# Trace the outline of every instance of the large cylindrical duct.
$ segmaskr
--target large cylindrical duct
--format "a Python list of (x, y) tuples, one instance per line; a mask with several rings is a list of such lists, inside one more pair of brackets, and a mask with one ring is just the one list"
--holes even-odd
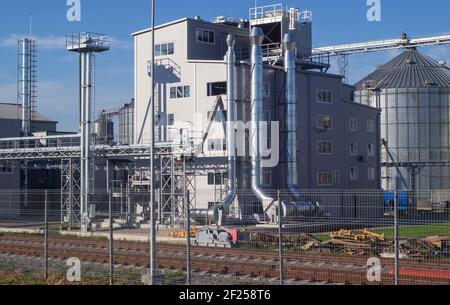
[(294, 198), (299, 199), (301, 195), (298, 185), (298, 171), (297, 148), (297, 123), (296, 119), (297, 115), (296, 75), (295, 50), (296, 43), (292, 39), (291, 34), (285, 34), (283, 42), (283, 46), (285, 51), (285, 60), (286, 84), (286, 112), (287, 120), (286, 118), (287, 142), (287, 185), (289, 190), (294, 197)]
[(261, 159), (262, 143), (260, 125), (261, 120), (262, 122), (263, 108), (263, 62), (262, 49), (261, 45), (264, 39), (264, 35), (261, 28), (257, 27), (253, 27), (250, 36), (251, 46), (251, 120), (250, 143), (252, 169), (251, 178), (252, 191), (262, 203), (265, 212), (275, 200), (267, 195), (261, 185), (261, 178), (262, 172)]
[(296, 59), (295, 50), (296, 44), (293, 40), (291, 35), (288, 33), (284, 35), (283, 46), (285, 51), (284, 62), (285, 60), (286, 83), (286, 109), (287, 151), (287, 187), (295, 202), (289, 203), (283, 203), (283, 217), (297, 217), (301, 215), (312, 215), (316, 213), (318, 209), (318, 204), (314, 205), (311, 203), (301, 201), (302, 195), (300, 190), (298, 181), (299, 175), (298, 171), (297, 140), (297, 132), (298, 128), (297, 121), (297, 102), (296, 79)]
[(228, 110), (227, 115), (227, 143), (228, 165), (228, 193), (222, 204), (226, 211), (233, 203), (236, 197), (236, 187), (237, 183), (236, 174), (236, 154), (235, 131), (235, 122), (237, 117), (236, 108), (235, 85), (235, 67), (236, 59), (234, 47), (235, 47), (236, 39), (234, 35), (229, 34), (226, 41), (228, 46), (228, 50), (226, 58), (227, 68), (227, 106)]

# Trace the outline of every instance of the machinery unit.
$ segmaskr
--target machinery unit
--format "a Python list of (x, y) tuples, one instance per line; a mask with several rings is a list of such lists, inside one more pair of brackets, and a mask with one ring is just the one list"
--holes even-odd
[(202, 229), (197, 233), (196, 238), (193, 245), (197, 246), (206, 247), (227, 248), (231, 248), (235, 244), (232, 239), (232, 236), (228, 232), (228, 231), (222, 228), (211, 228), (207, 227)]

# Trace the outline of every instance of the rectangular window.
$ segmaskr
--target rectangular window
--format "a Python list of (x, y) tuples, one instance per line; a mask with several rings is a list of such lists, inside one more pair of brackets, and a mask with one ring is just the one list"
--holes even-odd
[(208, 173), (208, 185), (223, 185), (227, 183), (228, 176), (227, 173)]
[(376, 125), (374, 120), (368, 120), (367, 123), (367, 132), (370, 133), (374, 133), (376, 130)]
[(328, 90), (318, 89), (316, 92), (316, 101), (319, 103), (324, 103), (331, 104), (332, 102), (332, 91)]
[(267, 186), (271, 186), (272, 184), (272, 172), (270, 171), (264, 171), (263, 174), (263, 185)]
[(171, 87), (170, 90), (170, 99), (176, 99), (185, 98), (189, 98), (190, 96), (190, 86), (178, 86), (176, 87)]
[(354, 142), (350, 144), (350, 155), (358, 155), (359, 151), (358, 143)]
[(375, 145), (370, 143), (368, 145), (368, 150), (367, 155), (372, 157), (375, 156)]
[(333, 184), (333, 173), (331, 172), (321, 172), (317, 173), (317, 184), (320, 186), (332, 186)]
[(264, 82), (263, 85), (263, 97), (267, 97), (267, 98), (271, 97), (271, 87), (269, 82)]
[(359, 176), (358, 168), (356, 167), (351, 167), (350, 170), (350, 180), (358, 180)]
[(333, 125), (332, 118), (330, 115), (318, 115), (317, 118), (317, 128), (321, 130), (325, 130), (332, 129)]
[(350, 118), (349, 121), (349, 130), (352, 131), (358, 131), (358, 120), (355, 118)]
[(213, 44), (215, 43), (215, 32), (213, 31), (202, 29), (197, 29), (196, 32), (196, 38), (197, 42)]
[(227, 83), (225, 82), (214, 82), (212, 83), (208, 83), (207, 86), (207, 96), (216, 96), (223, 95), (227, 94)]
[(0, 161), (0, 174), (8, 174), (13, 173), (13, 166), (12, 161)]
[(376, 169), (371, 167), (369, 168), (368, 169), (368, 180), (370, 181), (374, 181), (376, 178)]
[(176, 115), (172, 114), (167, 114), (167, 125), (169, 126), (173, 126), (174, 124), (174, 120), (175, 122), (174, 117)]
[(162, 43), (164, 44), (159, 44), (155, 45), (155, 55), (156, 57), (161, 56), (173, 55), (174, 53), (174, 43)]
[(331, 141), (321, 141), (317, 142), (317, 154), (322, 155), (328, 155), (333, 154), (333, 142)]

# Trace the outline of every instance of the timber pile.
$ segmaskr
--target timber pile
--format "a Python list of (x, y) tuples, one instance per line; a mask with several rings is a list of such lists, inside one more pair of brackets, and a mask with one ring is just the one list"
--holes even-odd
[(335, 232), (331, 232), (330, 235), (331, 239), (324, 243), (330, 245), (332, 250), (336, 252), (344, 252), (351, 255), (361, 255), (367, 253), (371, 253), (378, 254), (384, 250), (387, 247), (391, 246), (393, 243), (386, 241), (384, 234), (377, 234), (370, 231), (366, 229), (360, 231), (342, 230)]
[(434, 258), (449, 254), (450, 246), (450, 237), (432, 236), (427, 238), (417, 239), (411, 239), (401, 244), (401, 248), (404, 253), (411, 258)]

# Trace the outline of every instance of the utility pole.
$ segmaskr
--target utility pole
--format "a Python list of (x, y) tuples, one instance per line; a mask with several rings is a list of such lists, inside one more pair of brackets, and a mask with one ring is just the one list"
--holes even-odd
[(150, 104), (151, 108), (150, 125), (151, 125), (150, 132), (151, 149), (150, 162), (151, 181), (150, 186), (150, 200), (149, 204), (150, 216), (150, 272), (151, 284), (154, 285), (156, 284), (157, 271), (156, 254), (157, 256), (156, 241), (156, 225), (155, 220), (154, 197), (154, 185), (155, 179), (154, 169), (155, 147), (155, 134), (154, 130), (155, 108), (155, 68), (154, 70), (155, 56), (154, 52), (155, 50), (155, 0), (152, 0), (151, 5), (152, 9), (151, 18), (151, 88), (151, 97)]

